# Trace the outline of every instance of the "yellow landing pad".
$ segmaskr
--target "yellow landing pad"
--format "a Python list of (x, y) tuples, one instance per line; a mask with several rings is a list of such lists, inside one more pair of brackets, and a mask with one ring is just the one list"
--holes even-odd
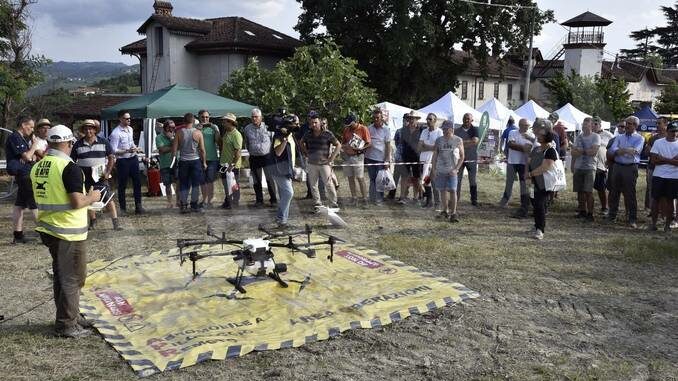
[[(420, 270), (374, 251), (340, 243), (335, 246), (334, 263), (328, 261), (329, 248), (318, 247), (316, 259), (284, 249), (273, 249), (276, 262), (287, 264), (289, 270), (281, 276), (290, 285), (286, 289), (270, 278), (249, 278), (243, 283), (247, 292), (240, 294), (226, 279), (235, 276), (237, 268), (232, 258), (227, 256), (206, 258), (197, 262), (197, 269), (204, 272), (193, 281), (190, 260), (180, 267), (176, 249), (123, 258), (112, 264), (100, 261), (88, 264), (90, 272), (81, 299), (81, 312), (94, 321), (96, 328), (140, 376), (186, 367), (209, 360), (220, 360), (244, 355), (250, 352), (295, 347), (336, 336), (349, 329), (378, 327), (479, 295), (462, 285)], [(199, 253), (221, 253), (234, 249), (218, 245), (197, 246)], [(314, 236), (313, 240), (325, 240), (323, 236)]]

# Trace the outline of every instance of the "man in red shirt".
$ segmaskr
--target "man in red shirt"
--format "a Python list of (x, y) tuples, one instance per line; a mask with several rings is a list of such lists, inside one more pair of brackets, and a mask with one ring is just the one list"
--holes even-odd
[(342, 157), (346, 166), (342, 169), (348, 178), (351, 195), (351, 204), (357, 204), (355, 183), (357, 179), (360, 190), (362, 203), (364, 206), (367, 202), (366, 195), (366, 187), (364, 177), (364, 152), (370, 145), (371, 140), (369, 130), (363, 125), (359, 123), (355, 115), (349, 114), (344, 121), (345, 128), (342, 134), (341, 149)]

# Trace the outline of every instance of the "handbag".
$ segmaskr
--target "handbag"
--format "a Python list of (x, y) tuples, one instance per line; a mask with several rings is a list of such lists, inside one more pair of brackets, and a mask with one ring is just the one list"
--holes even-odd
[(555, 161), (553, 166), (547, 171), (543, 175), (545, 190), (548, 191), (557, 192), (565, 190), (567, 185), (564, 167), (563, 162), (560, 158), (556, 149), (556, 154), (557, 158)]

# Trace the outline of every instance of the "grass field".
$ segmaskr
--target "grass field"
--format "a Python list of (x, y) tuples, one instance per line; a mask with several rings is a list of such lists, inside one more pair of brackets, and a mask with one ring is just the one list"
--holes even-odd
[[(149, 379), (176, 380), (258, 379), (273, 380), (626, 380), (677, 380), (678, 372), (678, 233), (649, 232), (603, 222), (584, 223), (574, 218), (575, 201), (572, 192), (563, 192), (547, 218), (546, 239), (537, 242), (524, 233), (532, 226), (532, 221), (508, 218), (516, 204), (517, 184), (509, 210), (496, 207), (503, 188), (503, 179), (487, 172), (479, 174), (480, 208), (470, 206), (466, 195), (460, 205), (460, 224), (433, 220), (432, 211), (413, 206), (386, 205), (379, 208), (345, 208), (340, 212), (351, 228), (331, 232), (357, 244), (372, 248), (437, 275), (459, 282), (480, 293), (480, 298), (377, 329), (349, 331), (337, 338), (293, 349), (255, 353), (231, 360), (205, 363), (182, 370), (155, 375)], [(0, 325), (0, 380), (133, 380), (137, 377), (115, 351), (96, 335), (79, 341), (59, 339), (52, 336), (54, 306), (51, 301), (20, 317)], [(208, 210), (205, 216), (180, 216), (177, 211), (163, 211), (164, 199), (144, 199), (150, 215), (124, 218), (125, 231), (112, 232), (109, 219), (99, 219), (98, 229), (90, 235), (90, 260), (115, 258), (125, 254), (173, 247), (175, 237), (204, 233), (206, 223), (234, 234), (253, 233), (257, 223), (269, 220), (273, 212), (267, 209)], [(0, 204), (2, 240), (0, 275), (0, 313), (8, 318), (51, 297), (51, 283), (46, 273), (51, 266), (46, 249), (38, 244), (11, 246), (11, 204)], [(324, 219), (311, 213), (311, 202), (295, 199), (291, 213), (294, 223), (325, 224)], [(348, 188), (343, 177), (339, 196), (347, 196)], [(252, 201), (252, 189), (243, 190), (244, 201)], [(639, 205), (644, 191), (642, 176), (639, 180)], [(303, 196), (301, 185), (296, 183), (297, 197)], [(646, 213), (641, 211), (640, 226), (644, 226)], [(27, 231), (35, 225), (29, 220)]]

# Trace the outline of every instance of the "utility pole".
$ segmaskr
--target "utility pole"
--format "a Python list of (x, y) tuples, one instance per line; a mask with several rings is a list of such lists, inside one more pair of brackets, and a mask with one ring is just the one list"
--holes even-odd
[(536, 5), (532, 8), (532, 12), (530, 24), (530, 38), (528, 55), (528, 59), (526, 75), (525, 84), (525, 90), (523, 96), (523, 102), (527, 103), (529, 99), (529, 91), (532, 71), (533, 51), (534, 24), (535, 20), (535, 12), (538, 11), (538, 7)]

